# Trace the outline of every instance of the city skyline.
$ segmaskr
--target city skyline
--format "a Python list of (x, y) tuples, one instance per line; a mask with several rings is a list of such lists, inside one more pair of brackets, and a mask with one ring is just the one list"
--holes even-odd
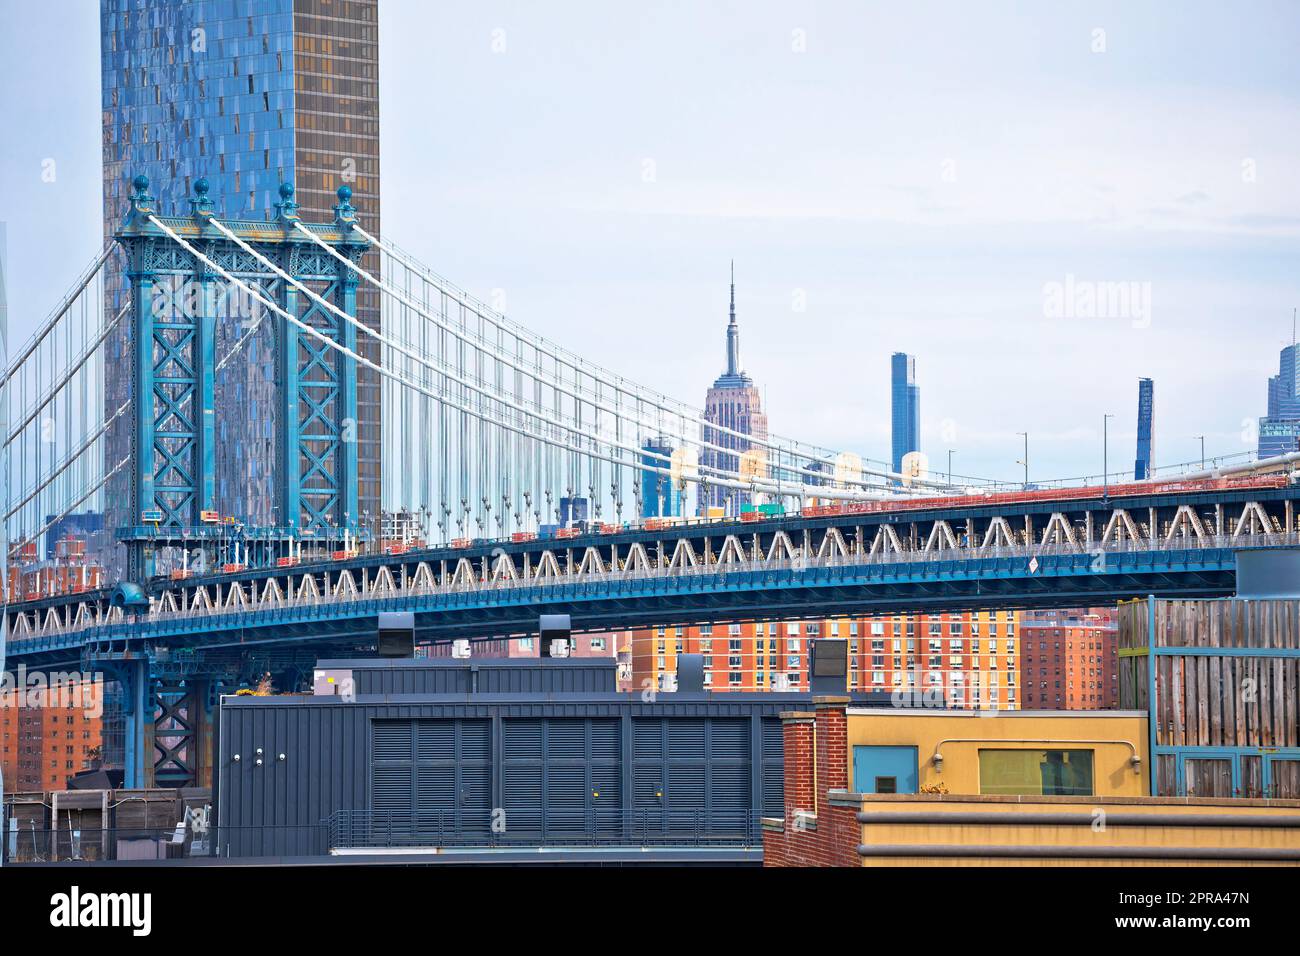
[[(1092, 19), (1068, 9), (1027, 27), (997, 9), (982, 26), (954, 11), (927, 57), (953, 51), (954, 33), (970, 27), (979, 41), (910, 95), (909, 105), (947, 119), (953, 133), (972, 132), (940, 94), (958, 70), (977, 69), (988, 104), (972, 110), (971, 125), (1002, 103), (1020, 106), (1016, 78), (1040, 65), (1022, 52), (1031, 44), (1061, 59), (1039, 97), (1060, 97), (1050, 119), (1057, 132), (1074, 117), (1073, 155), (1043, 148), (1036, 133), (994, 174), (985, 137), (971, 134), (960, 151), (931, 134), (913, 150), (879, 153), (840, 123), (841, 160), (818, 121), (792, 118), (791, 135), (826, 161), (825, 175), (809, 178), (787, 136), (763, 147), (774, 159), (765, 179), (743, 151), (726, 150), (736, 176), (722, 179), (724, 156), (703, 147), (692, 122), (670, 137), (652, 92), (599, 54), (589, 54), (646, 113), (648, 135), (637, 135), (635, 118), (615, 124), (613, 145), (590, 147), (579, 119), (599, 100), (578, 97), (572, 110), (560, 106), (576, 76), (551, 72), (542, 91), (558, 124), (547, 149), (540, 129), (506, 95), (604, 22), (596, 15), (563, 40), (527, 11), (503, 7), (478, 14), (444, 11), (430, 35), (419, 7), (394, 3), (380, 7), (380, 33), (387, 39), (380, 107), (386, 115), (410, 113), (410, 96), (450, 69), (478, 79), (491, 116), (483, 142), (460, 142), (429, 165), (432, 132), (407, 129), (384, 146), (385, 189), (405, 198), (384, 223), (394, 237), (467, 287), (505, 300), (508, 314), (688, 400), (716, 354), (698, 337), (720, 300), (706, 266), (735, 254), (755, 278), (746, 285), (748, 352), (762, 367), (775, 429), (882, 460), (887, 457), (886, 382), (821, 375), (828, 341), (869, 370), (895, 350), (920, 355), (926, 368), (927, 400), (921, 443), (935, 464), (953, 434), (957, 472), (1016, 480), (1020, 430), (1031, 433), (1034, 479), (1100, 472), (1102, 413), (1118, 413), (1111, 442), (1130, 445), (1137, 436), (1119, 400), (1143, 374), (1163, 383), (1158, 464), (1199, 459), (1201, 434), (1210, 456), (1252, 448), (1262, 404), (1255, 381), (1266, 376), (1298, 293), (1283, 254), (1300, 221), (1293, 185), (1274, 174), (1295, 151), (1295, 97), (1279, 98), (1297, 67), (1280, 54), (1278, 22), (1295, 16), (1284, 6), (1260, 5), (1258, 18), (1226, 18), (1207, 7), (1175, 45), (1142, 14), (1103, 4)], [(885, 83), (907, 67), (887, 56), (865, 73), (850, 68), (863, 15), (837, 7), (800, 26), (776, 8), (758, 8), (742, 53), (725, 43), (730, 27), (711, 13), (693, 13), (666, 53), (724, 126), (723, 142), (763, 143), (753, 97), (690, 62), (696, 45), (722, 43), (722, 55), (779, 108), (794, 106), (812, 82), (847, 95), (871, 78)], [(11, 228), (32, 232), (41, 217), (60, 216), (94, 249), (88, 218), (98, 146), (75, 119), (99, 112), (76, 76), (83, 56), (98, 63), (96, 26), (54, 7), (35, 11), (33, 29), (57, 16), (72, 73), (50, 87), (52, 107), (38, 112), (5, 93), (19, 147), (0, 170), (12, 187)], [(1073, 282), (1150, 282), (1150, 316), (1127, 319), (1046, 318), (1044, 286)], [(653, 353), (623, 355), (620, 336), (588, 336), (591, 308), (560, 303), (555, 275), (581, 279), (587, 300), (616, 296), (628, 327), (651, 323), (684, 354), (668, 368), (655, 368)], [(29, 248), (10, 250), (16, 340), (53, 305), (38, 290), (68, 284), (38, 237)], [(1172, 161), (1161, 141), (1189, 142), (1194, 121), (1161, 115), (1159, 135), (1137, 135), (1136, 115), (1173, 95), (1199, 122), (1244, 132), (1193, 160)], [(1057, 390), (1049, 369), (1110, 332), (1125, 346), (1113, 362), (1090, 366), (1089, 382)], [(536, 164), (479, 160), (505, 129), (535, 147), (552, 185), (539, 191)], [(911, 122), (876, 103), (874, 132), (905, 138)], [(39, 84), (51, 66), (16, 48), (11, 55)], [(572, 214), (560, 242), (540, 243), (561, 208)], [(902, 18), (876, 12), (875, 29), (885, 36), (908, 29)], [(575, 278), (552, 257), (563, 253), (589, 263), (590, 274)], [(440, 102), (441, 128), (461, 123), (460, 105)], [(1045, 197), (1037, 212), (1014, 200), (1017, 193)], [(1234, 43), (1253, 52), (1246, 64), (1225, 52)], [(1105, 52), (1093, 52), (1097, 23), (1105, 23)], [(1194, 355), (1226, 356), (1213, 372)], [(1045, 166), (1037, 173), (1016, 157), (1033, 154)], [(54, 182), (42, 182), (46, 158), (57, 166)], [(794, 395), (809, 380), (818, 385), (803, 402)], [(1254, 180), (1242, 181), (1244, 158), (1253, 159)], [(416, 55), (432, 41), (446, 57)], [(1079, 97), (1084, 82), (1095, 85), (1093, 103)], [(761, 81), (752, 73), (770, 58), (774, 66)], [(431, 215), (441, 224), (435, 233), (417, 225)], [(789, 49), (803, 29), (804, 52)]]
[[(1138, 908), (1132, 866), (1300, 865), (1300, 445), (1300, 357), (1295, 318), (1275, 369), (1263, 318), (1298, 298), (1300, 69), (1288, 33), (1300, 10), (1255, 0), (1252, 18), (1192, 0), (1172, 14), (1116, 2), (853, 4), (594, 5), (425, 5), (406, 0), (99, 0), (99, 84), (87, 77), (81, 6), (35, 8), (23, 34), (60, 39), (68, 68), (49, 89), (51, 56), (0, 40), (13, 80), (0, 96), (18, 148), (0, 158), (0, 175), (17, 184), (0, 218), (0, 311), (17, 274), (17, 333), (2, 378), (0, 687), (0, 864), (156, 864), (165, 891), (49, 894), (52, 927), (197, 919), (181, 872), (417, 872), (416, 866), (730, 866), (1111, 866)], [(69, 287), (86, 221), (103, 246)], [(1110, 925), (1107, 906), (1077, 897), (1068, 919)], [(87, 191), (86, 131), (98, 129), (100, 163)], [(281, 922), (301, 926), (314, 909), (285, 899)], [(1191, 925), (1250, 926), (1250, 917), (1196, 917)], [(1059, 905), (1019, 900), (1060, 927)], [(47, 319), (30, 301), (67, 290)], [(896, 887), (881, 899), (937, 900)]]

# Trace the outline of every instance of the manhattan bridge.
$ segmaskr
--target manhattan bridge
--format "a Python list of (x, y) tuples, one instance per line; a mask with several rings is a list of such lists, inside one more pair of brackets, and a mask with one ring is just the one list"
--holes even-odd
[[(1100, 604), (1153, 594), (1170, 597), (1233, 594), (1239, 551), (1297, 545), (1295, 454), (1213, 468), (1167, 468), (1146, 481), (1081, 480), (1028, 485), (892, 470), (885, 463), (775, 435), (756, 436), (707, 420), (701, 410), (599, 367), (479, 303), (387, 239), (369, 234), (344, 185), (331, 223), (302, 222), (287, 182), (272, 221), (220, 221), (200, 179), (186, 210), (158, 210), (146, 178), (137, 176), (120, 228), (3, 371), (7, 575), (50, 552), (61, 523), (81, 513), (123, 513), (125, 521), (104, 530), (111, 580), (80, 587), (5, 588), (6, 666), (100, 674), (115, 686), (124, 726), (119, 753), (128, 786), (201, 784), (211, 779), (209, 725), (217, 696), (268, 673), (287, 690), (300, 686), (318, 658), (373, 654), (380, 613), (410, 612), (422, 644), (532, 634), (542, 613), (569, 613), (577, 630), (846, 614)], [(214, 397), (224, 370), (269, 329), (274, 352), (273, 522), (220, 513), (217, 493), (222, 427)], [(362, 512), (358, 503), (357, 377), (362, 366), (383, 381), (383, 514)], [(106, 341), (127, 340), (130, 387), (124, 401), (105, 400)], [(124, 306), (106, 308), (105, 274), (115, 261), (130, 281)], [(383, 318), (377, 331), (356, 318), (359, 288), (380, 296)], [(129, 454), (109, 454), (111, 430), (129, 430)]]

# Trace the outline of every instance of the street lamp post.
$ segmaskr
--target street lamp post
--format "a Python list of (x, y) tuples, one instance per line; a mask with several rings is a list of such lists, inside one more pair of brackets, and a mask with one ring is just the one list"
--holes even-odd
[(1029, 475), (1028, 432), (1022, 432), (1016, 434), (1024, 438), (1024, 456), (1022, 461), (1018, 462), (1024, 466), (1024, 489), (1028, 491)]
[(950, 449), (947, 451), (948, 459), (948, 485), (952, 486), (952, 457), (954, 453), (954, 449)]
[(1112, 414), (1103, 414), (1103, 499), (1108, 498), (1108, 423), (1110, 418), (1115, 416)]
[(1201, 452), (1200, 457), (1200, 467), (1202, 471), (1205, 469), (1205, 438), (1204, 434), (1199, 436), (1195, 436), (1199, 439)]

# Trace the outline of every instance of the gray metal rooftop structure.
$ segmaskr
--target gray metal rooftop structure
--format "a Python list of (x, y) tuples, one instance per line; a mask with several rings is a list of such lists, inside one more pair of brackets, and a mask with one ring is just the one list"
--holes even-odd
[[(617, 692), (613, 662), (557, 658), (526, 660), (324, 660), (316, 667), (316, 696), (223, 697), (219, 711), (214, 801), (217, 809), (217, 856), (371, 856), (449, 853), (468, 855), (558, 852), (590, 856), (594, 851), (642, 848), (653, 853), (751, 859), (761, 845), (759, 817), (782, 813), (784, 757), (780, 714), (811, 707), (808, 693), (711, 693), (689, 678), (676, 693)], [(858, 705), (889, 703), (882, 695), (853, 695)]]

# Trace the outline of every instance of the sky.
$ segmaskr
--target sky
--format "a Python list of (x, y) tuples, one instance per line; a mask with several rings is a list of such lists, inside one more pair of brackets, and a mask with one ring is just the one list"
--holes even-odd
[[(1198, 460), (1202, 434), (1210, 456), (1248, 450), (1300, 296), (1300, 3), (974, 3), (950, 2), (474, 3), (380, 0), (382, 232), (440, 273), (534, 330), (625, 376), (697, 405), (725, 362), (729, 261), (735, 261), (743, 365), (761, 387), (773, 432), (883, 460), (889, 453), (889, 354), (916, 355), (923, 449), (935, 469), (985, 477), (1019, 479), (1023, 432), (1029, 432), (1031, 480), (1100, 473), (1103, 416), (1110, 413), (1110, 468), (1132, 466), (1139, 376), (1155, 378), (1157, 464)], [(92, 0), (0, 1), (6, 21), (22, 19), (23, 31), (0, 31), (0, 219), (7, 224), (11, 347), (32, 331), (94, 255), (100, 238), (99, 5)], [(1108, 315), (1087, 303), (1123, 291)]]

